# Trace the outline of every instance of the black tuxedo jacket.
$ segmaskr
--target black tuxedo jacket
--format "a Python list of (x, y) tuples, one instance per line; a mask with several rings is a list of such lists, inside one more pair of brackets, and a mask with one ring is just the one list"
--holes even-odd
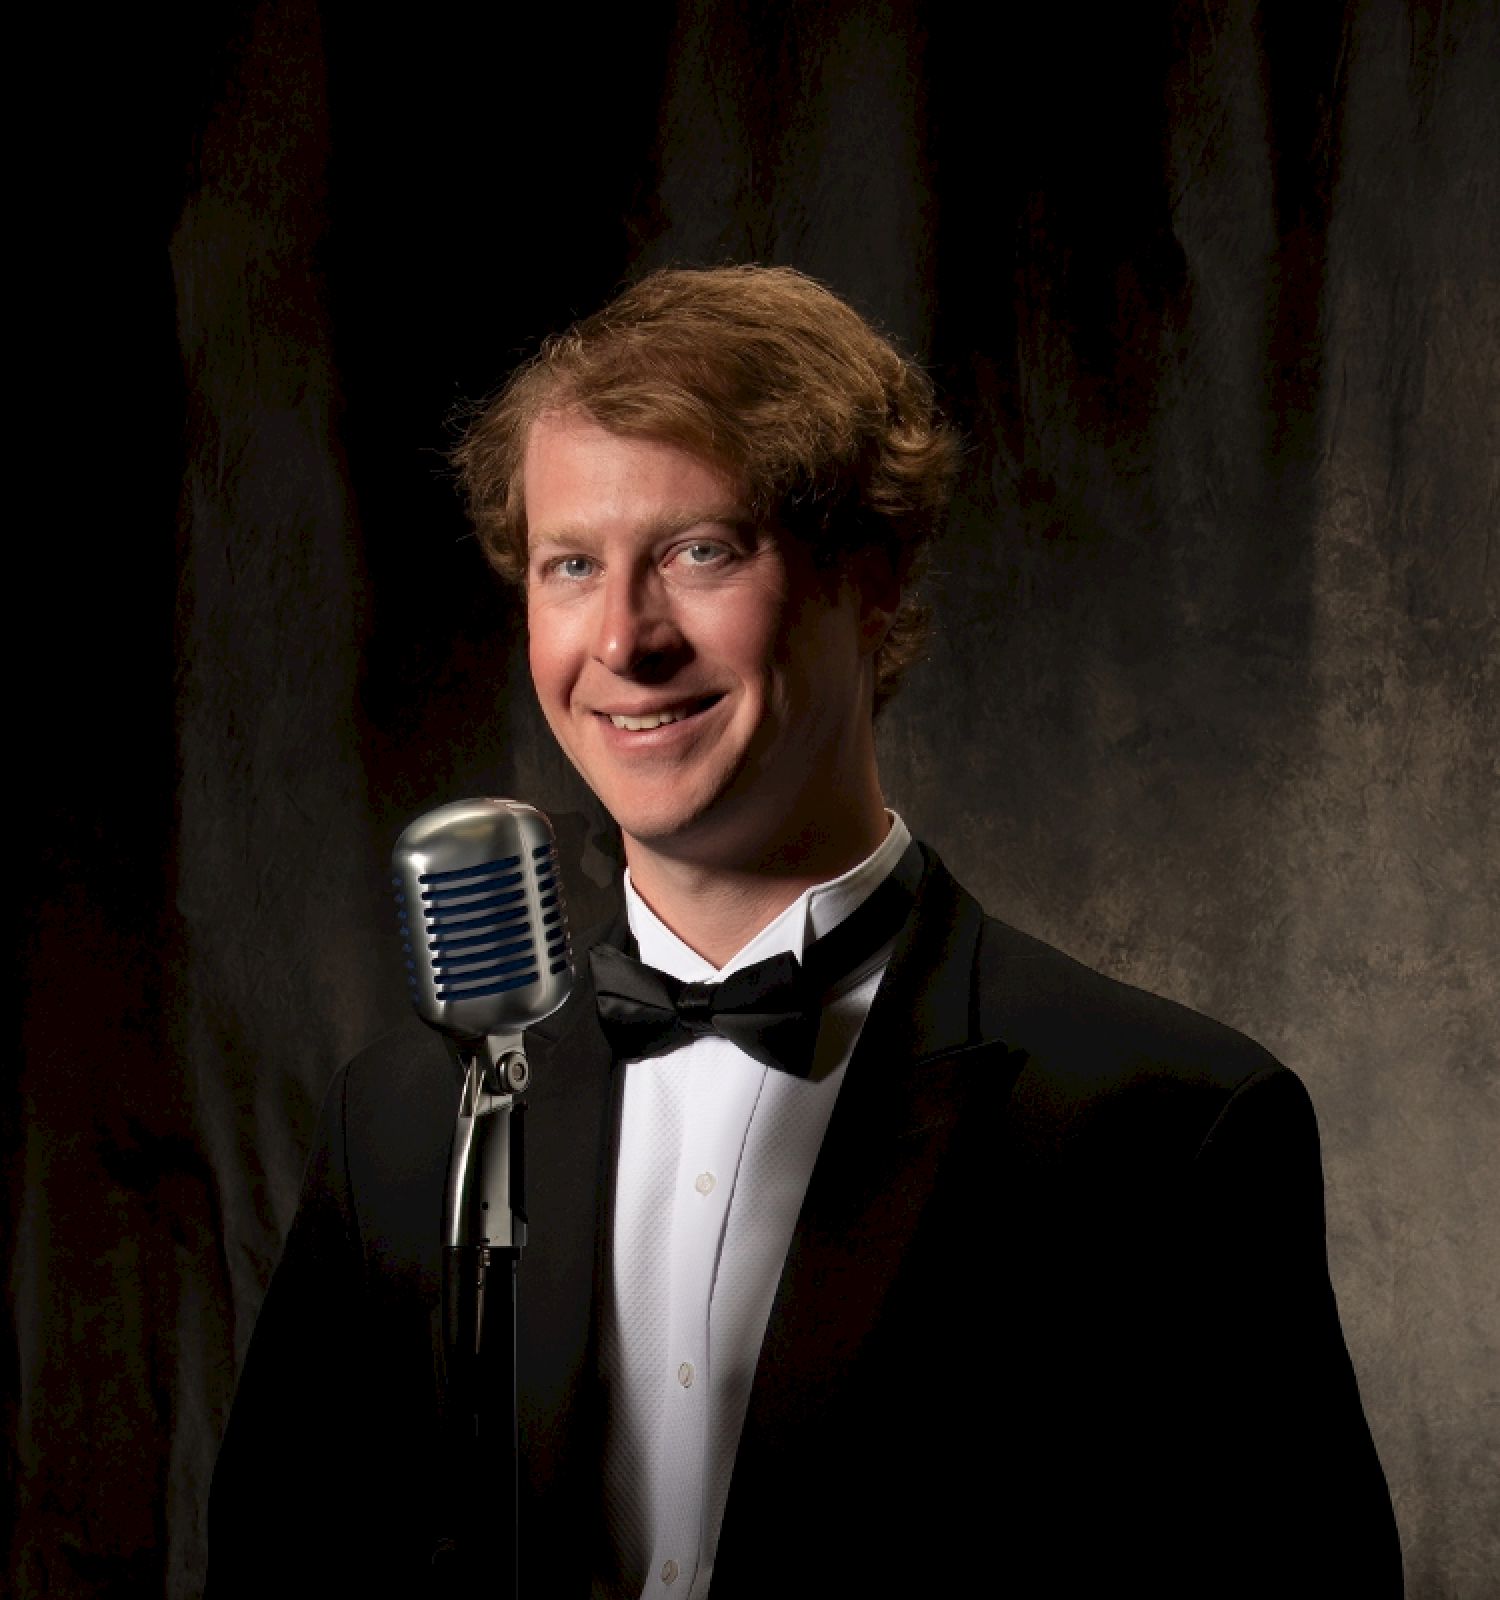
[[(852, 1060), (796, 1228), (765, 1337), (718, 1550), (714, 1600), (777, 1594), (1094, 1596), (1125, 1583), (1158, 1595), (1395, 1597), (1403, 1585), (1394, 1519), (1342, 1336), (1326, 1265), (1320, 1161), (1313, 1110), (1298, 1079), (1246, 1038), (1180, 1007), (1111, 981), (983, 914), (928, 851), (922, 886)], [(442, 1450), (439, 1225), (458, 1081), (442, 1043), (416, 1023), (358, 1056), (331, 1086), (297, 1217), (256, 1327), (215, 1474), (209, 1522), (210, 1596), (467, 1592), (464, 1574), (484, 1567), (486, 1529), (459, 1525)], [(569, 1004), (529, 1035), (528, 1246), (520, 1271), (523, 1596), (586, 1597), (598, 1528), (599, 1400), (593, 1348), (618, 1101), (584, 963)]]

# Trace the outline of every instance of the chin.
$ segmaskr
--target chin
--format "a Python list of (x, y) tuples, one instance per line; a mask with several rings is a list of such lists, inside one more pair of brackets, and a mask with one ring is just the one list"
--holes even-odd
[(683, 793), (681, 786), (668, 786), (667, 792), (654, 796), (634, 795), (596, 791), (601, 802), (625, 835), (646, 847), (667, 855), (724, 832), (722, 797), (717, 793), (701, 796)]
[(691, 854), (711, 837), (715, 831), (710, 821), (697, 811), (678, 809), (673, 810), (657, 809), (631, 811), (627, 809), (612, 813), (625, 836), (663, 856)]

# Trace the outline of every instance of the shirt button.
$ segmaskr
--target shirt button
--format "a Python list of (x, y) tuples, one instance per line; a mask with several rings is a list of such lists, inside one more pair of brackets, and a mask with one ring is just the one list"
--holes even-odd
[(712, 1192), (716, 1185), (716, 1178), (710, 1171), (699, 1174), (695, 1182), (695, 1187), (698, 1193), (705, 1196)]
[(661, 1570), (661, 1579), (664, 1584), (671, 1585), (679, 1575), (679, 1565), (673, 1560), (666, 1560)]
[(691, 1387), (695, 1376), (693, 1364), (684, 1361), (679, 1367), (677, 1375), (680, 1385), (685, 1388)]

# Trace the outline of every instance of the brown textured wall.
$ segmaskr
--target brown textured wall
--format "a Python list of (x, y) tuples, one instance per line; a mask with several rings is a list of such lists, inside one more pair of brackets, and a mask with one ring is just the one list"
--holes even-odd
[(623, 272), (662, 260), (782, 259), (825, 277), (927, 358), (970, 442), (962, 493), (933, 581), (940, 632), (880, 733), (890, 798), (994, 912), (1106, 969), (1209, 1011), (1263, 1040), (1306, 1078), (1323, 1127), (1332, 1265), (1350, 1345), (1394, 1495), (1415, 1600), (1479, 1600), (1500, 1566), (1497, 962), (1496, 706), (1500, 385), (1499, 23), (1490, 4), (1150, 4), (984, 21), (916, 3), (647, 6), (607, 22), (464, 8), (385, 27), (351, 5), (264, 0), (100, 36), (62, 147), (83, 188), (49, 185), (46, 416), (71, 418), (81, 392), (106, 409), (87, 475), (61, 447), (42, 472), (99, 537), (35, 540), (25, 593), (64, 599), (88, 693), (27, 696), (27, 735), (58, 782), (29, 901), (27, 1062), (0, 1105), (9, 1166), (5, 1450), (17, 1491), (8, 1572), (19, 1594), (194, 1593), (202, 1573), (202, 1503), (236, 1365), (287, 1222), (318, 1097), (339, 1060), (401, 1009), (380, 899), (383, 851), (407, 817), (462, 792), (512, 792), (555, 811), (583, 917), (612, 871), (608, 833), (538, 723), (513, 602), (493, 588), (463, 530), (439, 458), (449, 408), (495, 383), (530, 340), (604, 298)]

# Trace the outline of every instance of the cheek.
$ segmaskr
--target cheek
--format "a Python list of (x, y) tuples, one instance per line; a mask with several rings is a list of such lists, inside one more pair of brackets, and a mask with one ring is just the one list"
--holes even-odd
[(861, 664), (858, 636), (851, 618), (842, 612), (809, 608), (790, 641), (785, 671), (797, 718), (807, 730), (809, 742), (821, 742), (849, 725), (858, 698)]
[(790, 637), (791, 622), (777, 595), (751, 592), (734, 596), (734, 603), (705, 609), (696, 620), (697, 652), (726, 663), (747, 686), (769, 683), (774, 694), (782, 681), (794, 651)]
[(556, 617), (532, 608), (528, 609), (528, 659), (531, 673), (538, 696), (545, 708), (567, 693), (571, 680), (566, 632), (558, 626)]

